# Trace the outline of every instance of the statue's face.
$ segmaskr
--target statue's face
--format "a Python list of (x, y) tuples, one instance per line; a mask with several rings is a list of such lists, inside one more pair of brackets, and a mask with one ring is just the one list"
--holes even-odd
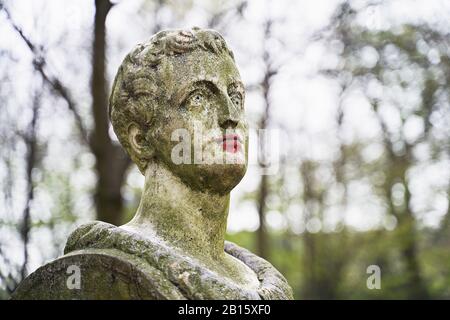
[(244, 103), (244, 88), (238, 71), (231, 57), (227, 55), (217, 55), (201, 50), (197, 50), (178, 57), (170, 58), (163, 63), (162, 82), (167, 93), (165, 102), (161, 101), (157, 109), (151, 130), (146, 134), (148, 142), (154, 151), (156, 161), (162, 162), (185, 183), (194, 189), (210, 191), (223, 194), (231, 191), (243, 177), (247, 168), (248, 134), (248, 126), (245, 118)]

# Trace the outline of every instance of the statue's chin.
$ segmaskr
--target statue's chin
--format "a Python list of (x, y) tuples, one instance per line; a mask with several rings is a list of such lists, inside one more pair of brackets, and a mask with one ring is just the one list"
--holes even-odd
[(219, 165), (215, 165), (208, 171), (211, 183), (208, 187), (213, 191), (220, 193), (228, 193), (241, 181), (245, 174), (247, 168), (245, 164), (223, 164)]
[(178, 176), (189, 186), (193, 189), (203, 191), (207, 190), (214, 193), (223, 194), (229, 193), (242, 179), (246, 172), (247, 168), (246, 164), (213, 164), (209, 165), (205, 164), (199, 164), (195, 165), (181, 165), (186, 167), (181, 170), (178, 170)]

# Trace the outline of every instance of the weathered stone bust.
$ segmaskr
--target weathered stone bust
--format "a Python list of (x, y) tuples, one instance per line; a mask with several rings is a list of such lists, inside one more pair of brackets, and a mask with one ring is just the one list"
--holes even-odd
[[(232, 243), (224, 241), (231, 190), (239, 183), (247, 170), (248, 129), (244, 111), (244, 88), (232, 54), (221, 35), (214, 31), (194, 28), (190, 30), (172, 30), (159, 32), (147, 42), (136, 46), (125, 58), (117, 73), (110, 100), (110, 116), (114, 130), (123, 146), (145, 176), (145, 184), (140, 204), (134, 218), (128, 223), (118, 227), (102, 222), (93, 222), (79, 227), (70, 236), (66, 244), (64, 256), (40, 268), (23, 282), (15, 293), (14, 298), (112, 299), (292, 299), (292, 291), (284, 277), (267, 261)], [(198, 132), (199, 124), (202, 131), (199, 145)], [(76, 269), (80, 274), (80, 279), (74, 278)]]

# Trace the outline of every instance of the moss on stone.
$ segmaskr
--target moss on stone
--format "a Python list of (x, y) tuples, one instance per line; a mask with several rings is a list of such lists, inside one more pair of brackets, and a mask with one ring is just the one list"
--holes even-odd
[[(147, 42), (136, 46), (120, 66), (114, 83), (110, 101), (110, 113), (113, 127), (120, 141), (145, 177), (144, 191), (135, 217), (126, 225), (119, 227), (100, 222), (94, 222), (78, 227), (67, 240), (64, 256), (38, 269), (21, 284), (14, 295), (15, 299), (185, 299), (292, 299), (292, 291), (285, 279), (271, 264), (234, 244), (224, 242), (231, 190), (241, 181), (247, 169), (248, 129), (244, 108), (244, 88), (232, 54), (222, 37), (216, 31), (194, 28), (190, 30), (171, 30), (158, 33)], [(192, 137), (196, 135), (194, 123), (199, 123), (216, 135), (207, 145), (206, 157), (211, 160), (215, 150), (222, 149), (222, 142), (231, 127), (241, 139), (244, 146), (236, 156), (243, 161), (232, 163), (189, 163), (175, 164), (170, 157), (174, 144), (172, 133), (178, 129), (186, 129)], [(79, 290), (69, 290), (66, 284), (66, 269), (71, 264), (81, 267), (84, 286)], [(201, 97), (199, 103), (195, 103), (193, 96)]]

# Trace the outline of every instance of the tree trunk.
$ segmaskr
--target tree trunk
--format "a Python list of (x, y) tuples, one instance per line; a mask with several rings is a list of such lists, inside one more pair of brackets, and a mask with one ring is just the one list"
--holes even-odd
[[(398, 223), (397, 232), (399, 252), (403, 260), (404, 266), (403, 271), (406, 279), (405, 284), (407, 289), (408, 299), (425, 299), (429, 298), (429, 293), (423, 280), (421, 268), (419, 263), (418, 250), (418, 239), (416, 231), (416, 220), (411, 209), (411, 196), (406, 175), (408, 168), (412, 167), (411, 158), (412, 160), (411, 149), (408, 148), (405, 155), (399, 156), (395, 156), (389, 143), (384, 143), (388, 147), (389, 157), (386, 186), (385, 187), (386, 199), (389, 206), (389, 210), (397, 219)], [(403, 206), (399, 208), (394, 205), (393, 201), (392, 188), (396, 182), (401, 182), (404, 187), (404, 202)]]
[(106, 36), (105, 23), (108, 13), (112, 6), (110, 0), (95, 0), (95, 6), (96, 10), (95, 14), (93, 47), (92, 52), (92, 80), (91, 84), (92, 96), (92, 106), (94, 125), (93, 131), (90, 137), (90, 146), (96, 160), (95, 168), (97, 173), (97, 181), (95, 193), (95, 202), (97, 219), (117, 225), (123, 222), (123, 199), (121, 191), (129, 161), (128, 157), (120, 146), (113, 143), (109, 135), (108, 103), (107, 82), (105, 74), (106, 44)]
[[(259, 219), (259, 227), (257, 231), (257, 254), (262, 257), (267, 259), (269, 256), (269, 245), (267, 227), (265, 222), (266, 210), (266, 200), (269, 194), (269, 179), (264, 171), (268, 165), (266, 157), (267, 147), (263, 137), (259, 136), (259, 152), (261, 153), (259, 156), (259, 162), (262, 176), (258, 192), (258, 203), (257, 203)], [(264, 77), (261, 83), (263, 99), (264, 99), (264, 111), (259, 122), (259, 129), (264, 130), (266, 129), (270, 119), (270, 115), (271, 103), (270, 99), (271, 83), (272, 77), (277, 73), (272, 69), (271, 58), (266, 43), (264, 43), (265, 49), (263, 55), (263, 59), (265, 67)], [(264, 23), (265, 35), (264, 39), (269, 39), (271, 35), (271, 28), (272, 22), (269, 20)]]
[(258, 209), (259, 223), (259, 227), (257, 231), (257, 254), (261, 257), (268, 258), (267, 228), (265, 221), (266, 204), (266, 199), (268, 194), (267, 181), (267, 176), (263, 175), (261, 178), (261, 182), (259, 187), (258, 200)]
[(405, 210), (402, 215), (402, 223), (406, 229), (403, 235), (401, 253), (405, 262), (405, 272), (407, 273), (408, 285), (408, 299), (429, 299), (429, 294), (422, 277), (418, 254), (416, 227), (416, 221), (410, 208), (411, 194), (405, 177), (403, 180), (403, 184), (405, 188)]

